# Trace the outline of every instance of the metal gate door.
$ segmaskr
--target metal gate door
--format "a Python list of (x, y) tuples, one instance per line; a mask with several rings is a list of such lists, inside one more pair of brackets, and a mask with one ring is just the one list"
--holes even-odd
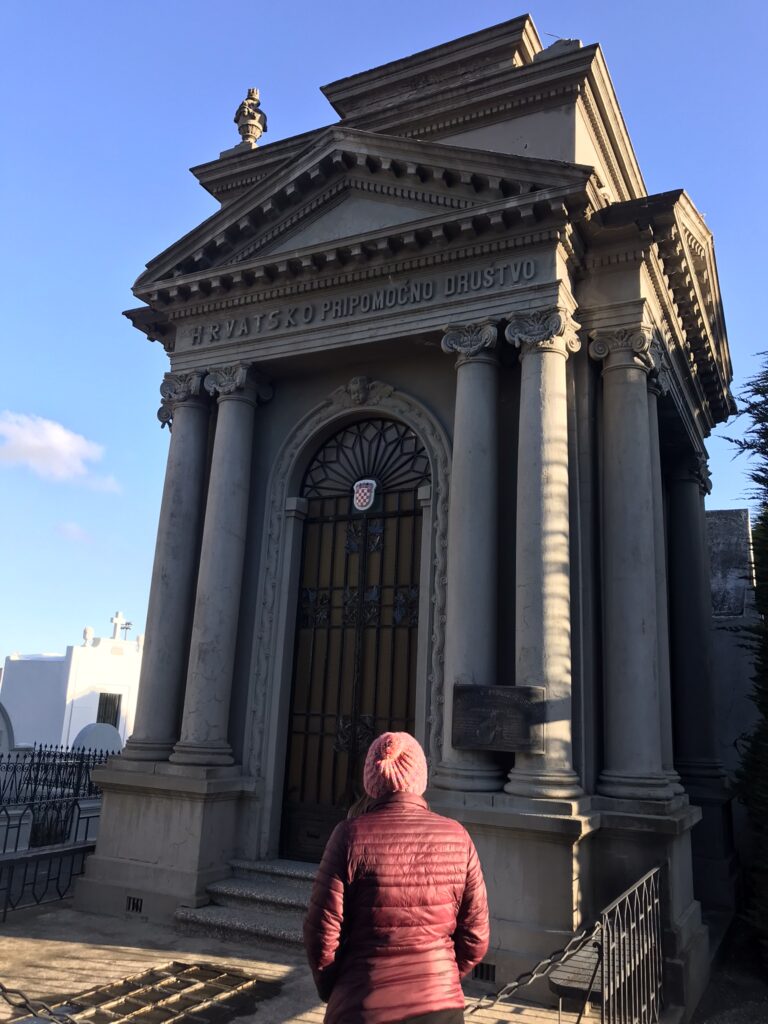
[(413, 730), (417, 655), (421, 521), (418, 488), (429, 481), (429, 461), (416, 435), (404, 425), (390, 420), (368, 420), (347, 426), (322, 446), (306, 473), (302, 493), (309, 503), (305, 524), (296, 632), (282, 829), (282, 855), (296, 859), (318, 861), (331, 830), (362, 793), (362, 766), (370, 741), (386, 730)]

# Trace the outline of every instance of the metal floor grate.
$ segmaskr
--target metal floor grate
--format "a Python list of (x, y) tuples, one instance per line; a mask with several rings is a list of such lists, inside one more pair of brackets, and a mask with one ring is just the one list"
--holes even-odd
[[(205, 963), (172, 962), (110, 984), (88, 990), (54, 1007), (83, 1024), (115, 1024), (128, 1021), (143, 1024), (221, 1024), (233, 1018), (253, 1011), (256, 1004), (277, 994), (282, 986), (279, 981), (262, 979), (228, 967)], [(27, 1017), (17, 1024), (29, 1024), (34, 1018)]]

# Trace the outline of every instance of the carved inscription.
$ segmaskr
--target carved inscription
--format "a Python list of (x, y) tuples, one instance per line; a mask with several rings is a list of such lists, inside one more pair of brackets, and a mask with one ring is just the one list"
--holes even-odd
[(429, 278), (386, 285), (314, 302), (280, 306), (270, 310), (193, 326), (187, 329), (186, 338), (191, 346), (204, 346), (272, 334), (278, 331), (296, 329), (314, 324), (332, 323), (367, 315), (432, 303), (440, 300), (528, 283), (535, 278), (537, 271), (536, 261), (530, 258), (494, 263), (487, 267), (455, 272), (436, 278)]

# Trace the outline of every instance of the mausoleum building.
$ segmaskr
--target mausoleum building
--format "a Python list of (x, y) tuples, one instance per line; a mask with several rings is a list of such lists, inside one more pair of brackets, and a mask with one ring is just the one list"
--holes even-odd
[(207, 901), (206, 885), (229, 874), (231, 859), (318, 861), (325, 841), (359, 792), (362, 761), (371, 738), (388, 728), (413, 730), (429, 754), (431, 807), (463, 822), (475, 839), (490, 892), (493, 962), (499, 981), (537, 962), (652, 866), (664, 865), (666, 967), (672, 1002), (694, 1004), (708, 973), (708, 935), (700, 907), (734, 904), (730, 798), (719, 758), (711, 650), (711, 604), (704, 508), (709, 483), (705, 438), (732, 410), (731, 367), (711, 232), (684, 189), (648, 196), (600, 47), (562, 39), (545, 49), (527, 15), (334, 83), (322, 89), (340, 119), (333, 125), (265, 145), (266, 118), (254, 89), (236, 112), (243, 142), (192, 171), (221, 209), (149, 263), (133, 289), (143, 305), (126, 315), (169, 354), (159, 418), (171, 428), (135, 726), (121, 759), (100, 773), (104, 802), (99, 841), (77, 893), (80, 905), (123, 914), (130, 896), (156, 919)]

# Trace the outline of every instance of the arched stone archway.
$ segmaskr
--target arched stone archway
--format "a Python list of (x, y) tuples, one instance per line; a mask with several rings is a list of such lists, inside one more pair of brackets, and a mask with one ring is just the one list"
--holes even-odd
[(345, 424), (374, 417), (396, 420), (410, 428), (420, 440), (429, 461), (431, 485), (424, 498), (421, 548), (418, 674), (414, 731), (435, 763), (439, 760), (442, 737), (443, 670), (450, 446), (446, 433), (429, 410), (408, 394), (382, 382), (357, 376), (308, 413), (298, 424), (282, 446), (274, 465), (267, 490), (268, 504), (264, 530), (248, 718), (246, 762), (250, 775), (260, 781), (260, 792), (259, 837), (251, 835), (250, 846), (257, 841), (260, 856), (277, 852), (287, 721), (293, 663), (293, 642), (298, 592), (298, 575), (306, 501), (300, 494), (303, 476), (314, 453), (330, 435)]

